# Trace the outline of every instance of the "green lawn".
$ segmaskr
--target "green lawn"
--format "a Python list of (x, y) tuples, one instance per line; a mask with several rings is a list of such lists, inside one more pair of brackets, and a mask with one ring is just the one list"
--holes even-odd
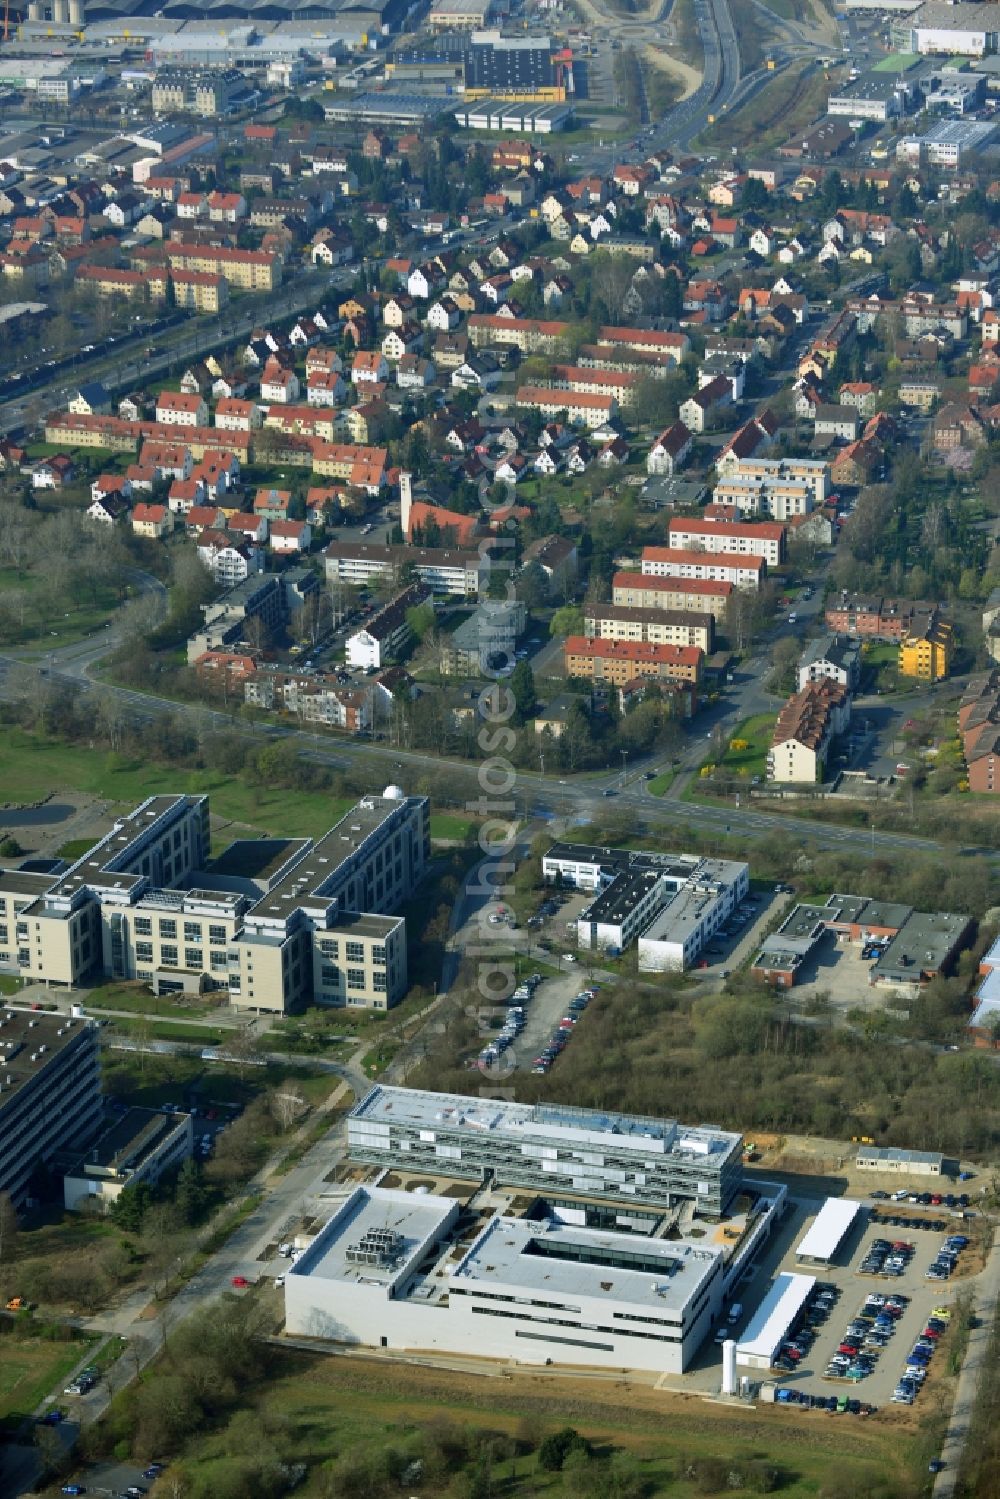
[(476, 825), (471, 819), (452, 814), (437, 813), (430, 817), (430, 831), (432, 840), (444, 840), (464, 843), (469, 841), (472, 832)]
[(0, 994), (13, 994), (17, 992), (20, 987), (20, 983), (17, 977), (10, 975), (0, 975)]
[(84, 1357), (97, 1340), (90, 1337), (63, 1343), (54, 1343), (39, 1339), (22, 1339), (12, 1335), (3, 1339), (0, 1361), (0, 1426), (11, 1428), (28, 1415), (50, 1394), (61, 1394), (65, 1379)]
[(128, 1035), (154, 1040), (189, 1042), (207, 1047), (220, 1046), (233, 1037), (231, 1031), (145, 1018), (125, 1019), (118, 1017), (111, 1022), (114, 1030)]
[(149, 1016), (159, 1019), (172, 1019), (182, 1021), (212, 1018), (215, 1007), (199, 1003), (195, 1000), (185, 1004), (182, 1000), (154, 996), (144, 984), (112, 981), (88, 991), (85, 1003), (87, 1009), (123, 1011), (139, 1016)]
[[(759, 714), (746, 719), (734, 729), (720, 763), (720, 767), (739, 775), (749, 778), (755, 775), (764, 775), (766, 770), (766, 760), (776, 716), (772, 714)], [(748, 747), (744, 750), (733, 750), (730, 746), (734, 740), (746, 740)]]
[[(164, 792), (165, 770), (140, 758), (135, 759), (73, 745), (53, 743), (18, 729), (9, 729), (0, 741), (0, 780), (6, 800), (35, 800), (41, 792), (59, 789), (84, 791), (106, 800), (133, 805), (146, 797)], [(336, 818), (353, 805), (353, 799), (333, 797), (327, 793), (294, 792), (251, 785), (233, 776), (206, 769), (178, 771), (168, 789), (184, 794), (211, 794), (211, 810), (217, 816), (273, 835), (304, 836), (326, 830)]]
[[(498, 1453), (491, 1466), (489, 1492), (513, 1499), (579, 1499), (580, 1493), (625, 1493), (686, 1499), (730, 1493), (772, 1492), (771, 1488), (729, 1487), (724, 1466), (715, 1482), (683, 1474), (697, 1464), (766, 1461), (777, 1469), (775, 1489), (788, 1499), (817, 1499), (834, 1471), (844, 1486), (836, 1491), (861, 1495), (875, 1492), (875, 1479), (903, 1481), (915, 1444), (909, 1432), (851, 1419), (785, 1414), (781, 1406), (736, 1412), (638, 1389), (633, 1396), (601, 1380), (548, 1379), (519, 1372), (509, 1381), (394, 1364), (281, 1352), (266, 1384), (248, 1396), (244, 1410), (259, 1412), (262, 1430), (279, 1432), (277, 1440), (309, 1469), (299, 1493), (306, 1499), (344, 1490), (331, 1484), (330, 1464), (346, 1454), (376, 1455), (388, 1448), (415, 1453), (423, 1431), (450, 1428), (470, 1438), (466, 1480), (489, 1436), (529, 1433), (533, 1446), (546, 1432), (571, 1426), (585, 1434), (600, 1454), (615, 1449), (626, 1458), (631, 1483), (593, 1487), (588, 1466), (551, 1472), (540, 1466), (536, 1451), (511, 1457)], [(231, 1492), (233, 1455), (238, 1449), (226, 1418), (193, 1437), (178, 1457), (209, 1491), (213, 1482)], [(456, 1476), (447, 1493), (475, 1493), (471, 1483)]]
[(96, 590), (93, 598), (77, 604), (65, 597), (53, 602), (48, 580), (43, 572), (24, 572), (9, 567), (0, 569), (0, 592), (9, 606), (4, 610), (5, 624), (0, 631), (0, 645), (37, 645), (40, 650), (48, 650), (76, 642), (93, 634), (106, 624), (119, 606), (120, 601), (116, 589), (106, 586)]
[(662, 773), (654, 777), (647, 784), (648, 791), (657, 796), (663, 796), (669, 788), (674, 779), (674, 772), (671, 770)]

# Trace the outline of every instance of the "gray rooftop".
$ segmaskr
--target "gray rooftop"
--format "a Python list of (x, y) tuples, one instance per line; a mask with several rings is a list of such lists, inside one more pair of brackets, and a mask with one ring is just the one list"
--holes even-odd
[(873, 975), (876, 981), (915, 983), (925, 974), (931, 975), (944, 967), (970, 926), (970, 918), (964, 914), (939, 912), (935, 913), (914, 913), (892, 939), (874, 966)]
[(12, 1008), (0, 1009), (0, 1105), (4, 1105), (66, 1048), (78, 1043), (92, 1023), (84, 1019)]
[(333, 827), (286, 867), (284, 874), (272, 884), (251, 915), (267, 921), (280, 921), (314, 898), (327, 905), (330, 887), (341, 867), (406, 801), (369, 795), (362, 799), (336, 822)]
[(447, 1218), (457, 1210), (454, 1200), (419, 1194), (362, 1186), (355, 1191), (296, 1264), (289, 1268), (288, 1275), (313, 1277), (317, 1279), (383, 1285), (388, 1289), (423, 1252), (427, 1241), (439, 1232)]
[(456, 1268), (451, 1279), (455, 1286), (474, 1290), (502, 1284), (559, 1295), (584, 1296), (620, 1307), (622, 1303), (681, 1312), (720, 1257), (721, 1249), (681, 1242), (502, 1217), (494, 1218)]
[(685, 1127), (673, 1120), (543, 1103), (532, 1105), (380, 1085), (376, 1085), (352, 1108), (349, 1119), (380, 1123), (412, 1130), (460, 1131), (478, 1135), (504, 1135), (520, 1140), (526, 1137), (611, 1143), (609, 1137), (620, 1137), (627, 1146), (651, 1153), (698, 1157), (729, 1152), (740, 1143), (741, 1135), (708, 1126)]
[(859, 1160), (873, 1160), (906, 1164), (928, 1164), (942, 1166), (944, 1158), (940, 1153), (924, 1152), (893, 1147), (864, 1146), (856, 1153)]

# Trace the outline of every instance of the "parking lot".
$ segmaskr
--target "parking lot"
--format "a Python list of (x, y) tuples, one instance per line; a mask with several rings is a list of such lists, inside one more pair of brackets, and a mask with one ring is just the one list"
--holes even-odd
[(827, 931), (801, 967), (788, 997), (797, 1005), (807, 1005), (818, 996), (825, 995), (833, 1008), (846, 1011), (859, 1007), (881, 1007), (899, 999), (890, 989), (872, 987), (868, 981), (872, 962), (862, 958), (861, 943), (838, 939), (837, 934)]
[[(866, 1212), (841, 1246), (832, 1266), (811, 1265), (797, 1260), (796, 1249), (822, 1207), (823, 1198), (798, 1196), (790, 1198), (785, 1216), (729, 1294), (728, 1302), (739, 1301), (743, 1311), (730, 1333), (738, 1341), (744, 1335), (778, 1272), (813, 1275), (819, 1285), (831, 1287), (835, 1299), (825, 1320), (816, 1324), (814, 1341), (795, 1366), (770, 1372), (737, 1368), (755, 1380), (818, 1396), (844, 1396), (881, 1409), (894, 1408), (891, 1397), (932, 1311), (938, 1307), (951, 1308), (976, 1263), (969, 1250), (950, 1280), (938, 1284), (924, 1277), (947, 1235), (969, 1229), (946, 1210), (882, 1201), (866, 1202)], [(851, 1323), (862, 1311), (869, 1295), (907, 1297), (907, 1305), (894, 1323), (884, 1348), (873, 1350), (877, 1355), (871, 1374), (857, 1382), (824, 1377)], [(716, 1392), (721, 1378), (721, 1348), (709, 1334), (684, 1376), (663, 1376), (663, 1387)], [(860, 1267), (875, 1239), (912, 1243), (913, 1252), (901, 1275), (890, 1278), (861, 1273)], [(929, 1361), (927, 1384), (932, 1388), (948, 1358), (947, 1336), (941, 1349)], [(926, 1223), (926, 1227), (914, 1228), (888, 1224), (889, 1215)], [(913, 1411), (918, 1420), (922, 1406), (929, 1403), (926, 1389), (916, 1397)]]
[[(881, 1408), (888, 1407), (908, 1359), (935, 1307), (951, 1308), (962, 1280), (959, 1276), (937, 1284), (924, 1276), (949, 1233), (962, 1230), (962, 1222), (950, 1219), (947, 1212), (918, 1218), (919, 1210), (912, 1210), (912, 1220), (928, 1225), (917, 1228), (893, 1226), (871, 1215), (855, 1228), (838, 1251), (836, 1262), (828, 1267), (799, 1263), (794, 1250), (822, 1203), (814, 1200), (797, 1204), (790, 1245), (762, 1283), (740, 1291), (746, 1311), (738, 1332), (750, 1320), (771, 1276), (781, 1270), (813, 1275), (833, 1292), (827, 1316), (816, 1324), (814, 1342), (792, 1368), (780, 1370), (773, 1376), (779, 1384), (816, 1395), (844, 1395)], [(893, 1322), (883, 1347), (870, 1346), (862, 1352), (872, 1358), (872, 1373), (855, 1382), (826, 1375), (832, 1360), (851, 1356), (839, 1353), (850, 1324), (864, 1312), (868, 1296), (905, 1299), (906, 1304)], [(880, 1256), (871, 1257), (874, 1243), (880, 1239), (891, 1245), (908, 1245), (911, 1249), (899, 1252), (905, 1262), (899, 1274), (862, 1273), (863, 1263), (876, 1264)], [(930, 1359), (927, 1379), (932, 1384), (948, 1353), (940, 1350)], [(924, 1391), (916, 1398), (916, 1410), (928, 1399)], [(873, 1321), (882, 1307), (867, 1309)], [(860, 1334), (853, 1341), (865, 1342)]]
[[(500, 1068), (506, 1075), (515, 1070), (533, 1071), (544, 1051), (552, 1052), (552, 1039), (560, 1033), (561, 1022), (573, 1018), (577, 1025), (586, 1025), (586, 1010), (591, 1002), (580, 999), (581, 990), (592, 984), (579, 965), (573, 965), (567, 972), (545, 977), (529, 991), (511, 997), (510, 1005), (523, 1012), (514, 1023), (514, 1009), (506, 1006), (496, 1007), (493, 1016), (499, 1034), (509, 1026), (509, 1035), (500, 1057)], [(576, 1026), (565, 1025), (559, 1042), (562, 1047), (571, 1045)], [(489, 1043), (479, 1053), (480, 1065), (489, 1061)], [(558, 1066), (559, 1058), (556, 1054), (546, 1070)]]
[(775, 914), (788, 903), (789, 896), (772, 891), (753, 891), (742, 903), (742, 915), (739, 910), (713, 938), (701, 956), (706, 970), (711, 976), (719, 978), (725, 977), (753, 955)]

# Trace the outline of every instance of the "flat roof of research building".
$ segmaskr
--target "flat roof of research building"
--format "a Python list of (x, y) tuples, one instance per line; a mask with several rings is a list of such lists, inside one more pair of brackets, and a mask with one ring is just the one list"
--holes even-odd
[(342, 1209), (333, 1216), (288, 1274), (324, 1280), (382, 1285), (388, 1290), (417, 1258), (423, 1254), (429, 1240), (439, 1234), (456, 1211), (455, 1201), (429, 1195), (361, 1186), (348, 1198)]
[(528, 1291), (557, 1293), (680, 1313), (688, 1305), (721, 1256), (722, 1249), (554, 1224), (495, 1217), (452, 1274), (452, 1289), (490, 1287), (498, 1282)]
[(665, 1205), (676, 1198), (693, 1199), (708, 1214), (720, 1214), (739, 1187), (742, 1135), (708, 1126), (685, 1126), (675, 1121), (549, 1104), (532, 1105), (376, 1085), (348, 1114), (348, 1150), (355, 1159), (407, 1168), (446, 1171), (453, 1176), (484, 1180), (488, 1172), (500, 1181), (544, 1192), (570, 1193), (625, 1202)]

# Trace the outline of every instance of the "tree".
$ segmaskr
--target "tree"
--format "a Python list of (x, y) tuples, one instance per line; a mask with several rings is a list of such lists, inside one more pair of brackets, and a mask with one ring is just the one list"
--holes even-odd
[(537, 610), (545, 607), (548, 601), (549, 591), (549, 580), (544, 570), (538, 563), (533, 561), (526, 566), (516, 579), (515, 590), (517, 598), (523, 602), (529, 610)]
[(174, 1194), (174, 1201), (178, 1216), (185, 1226), (191, 1226), (197, 1223), (204, 1212), (208, 1197), (198, 1163), (190, 1156), (182, 1164), (178, 1173)]
[(584, 629), (584, 611), (579, 605), (567, 604), (554, 611), (550, 621), (549, 631), (552, 638), (562, 638), (575, 634), (582, 634)]
[(578, 1452), (590, 1453), (589, 1442), (573, 1428), (568, 1427), (556, 1432), (551, 1433), (544, 1438), (538, 1448), (538, 1464), (544, 1470), (550, 1472), (561, 1470), (566, 1459), (571, 1453)]
[(515, 718), (518, 723), (524, 723), (536, 706), (536, 692), (533, 671), (528, 661), (519, 661), (511, 674), (510, 686), (515, 702)]
[(142, 1229), (145, 1217), (153, 1202), (153, 1191), (147, 1182), (141, 1182), (131, 1186), (126, 1186), (118, 1196), (112, 1206), (110, 1212), (111, 1219), (117, 1226), (130, 1233), (139, 1233)]
[(434, 627), (435, 615), (433, 604), (427, 602), (406, 611), (406, 623), (418, 642), (422, 641)]
[(771, 680), (774, 690), (785, 693), (793, 693), (796, 689), (796, 670), (801, 651), (800, 641), (794, 636), (780, 638), (773, 647), (771, 653), (773, 670)]
[(769, 208), (770, 200), (770, 194), (765, 183), (758, 178), (748, 177), (744, 184), (741, 197), (741, 206), (744, 211), (765, 211)]

